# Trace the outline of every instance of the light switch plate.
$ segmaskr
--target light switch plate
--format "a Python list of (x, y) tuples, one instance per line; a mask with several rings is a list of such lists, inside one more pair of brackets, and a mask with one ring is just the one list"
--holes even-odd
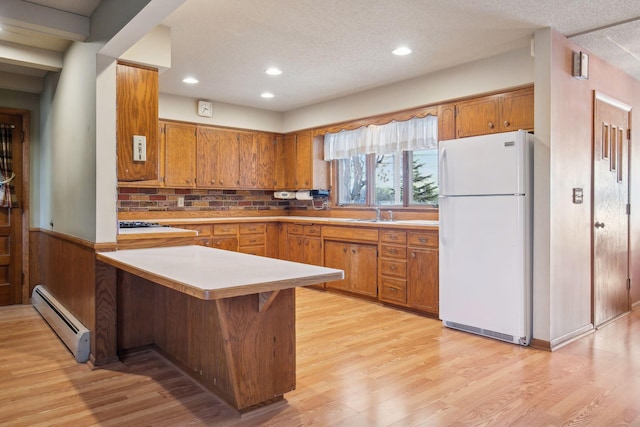
[(146, 161), (146, 136), (134, 135), (133, 138), (133, 161)]

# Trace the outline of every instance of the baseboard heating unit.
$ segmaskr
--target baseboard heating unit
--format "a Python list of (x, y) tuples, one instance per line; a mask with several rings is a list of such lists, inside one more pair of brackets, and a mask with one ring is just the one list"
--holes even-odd
[(32, 293), (32, 304), (72, 353), (75, 357), (76, 361), (80, 363), (84, 363), (88, 361), (90, 350), (90, 331), (74, 316), (69, 311), (64, 308), (60, 302), (41, 286), (37, 284)]

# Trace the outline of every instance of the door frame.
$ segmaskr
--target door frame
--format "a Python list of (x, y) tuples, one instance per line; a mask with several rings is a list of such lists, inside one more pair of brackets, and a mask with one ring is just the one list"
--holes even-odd
[[(594, 328), (600, 328), (608, 324), (612, 321), (627, 313), (631, 310), (631, 300), (630, 289), (627, 287), (627, 312), (606, 321), (599, 325), (596, 325), (596, 303), (595, 280), (594, 268), (595, 264), (594, 221), (595, 201), (593, 196), (596, 186), (594, 169), (595, 161), (595, 151), (596, 128), (596, 107), (597, 101), (601, 101), (626, 112), (628, 116), (627, 121), (629, 131), (632, 125), (631, 118), (632, 106), (609, 96), (601, 92), (594, 90), (592, 118), (592, 162), (591, 166), (592, 174), (592, 190), (590, 231), (591, 229), (591, 320)], [(631, 159), (632, 145), (629, 137), (626, 153), (627, 158), (625, 165), (627, 169), (627, 205), (630, 206), (631, 186)], [(627, 212), (626, 226), (627, 242), (627, 280), (630, 280), (631, 266), (631, 249), (630, 216)]]
[(30, 264), (29, 224), (30, 178), (30, 160), (29, 156), (30, 140), (30, 111), (22, 109), (8, 108), (0, 106), (0, 113), (10, 115), (21, 116), (22, 120), (22, 129), (23, 141), (21, 142), (22, 152), (22, 186), (23, 192), (20, 206), (21, 212), (21, 224), (20, 236), (22, 240), (22, 251), (21, 255), (22, 263), (22, 272), (21, 295), (20, 300), (16, 303), (28, 304), (30, 296), (30, 282), (29, 278)]

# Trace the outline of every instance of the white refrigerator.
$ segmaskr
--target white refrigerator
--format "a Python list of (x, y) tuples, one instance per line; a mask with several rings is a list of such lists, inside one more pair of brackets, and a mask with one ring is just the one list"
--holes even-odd
[(439, 282), (440, 316), (445, 326), (521, 345), (529, 345), (532, 333), (532, 232), (532, 182), (533, 136), (524, 131), (511, 132), (443, 141), (439, 143), (439, 251)]

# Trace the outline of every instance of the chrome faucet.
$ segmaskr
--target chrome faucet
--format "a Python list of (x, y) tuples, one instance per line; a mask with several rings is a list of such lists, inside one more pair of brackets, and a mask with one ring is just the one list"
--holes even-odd
[(376, 207), (374, 209), (376, 213), (375, 221), (380, 221), (381, 219), (381, 217), (380, 208)]
[(389, 210), (388, 213), (388, 221), (393, 221), (393, 211)]

